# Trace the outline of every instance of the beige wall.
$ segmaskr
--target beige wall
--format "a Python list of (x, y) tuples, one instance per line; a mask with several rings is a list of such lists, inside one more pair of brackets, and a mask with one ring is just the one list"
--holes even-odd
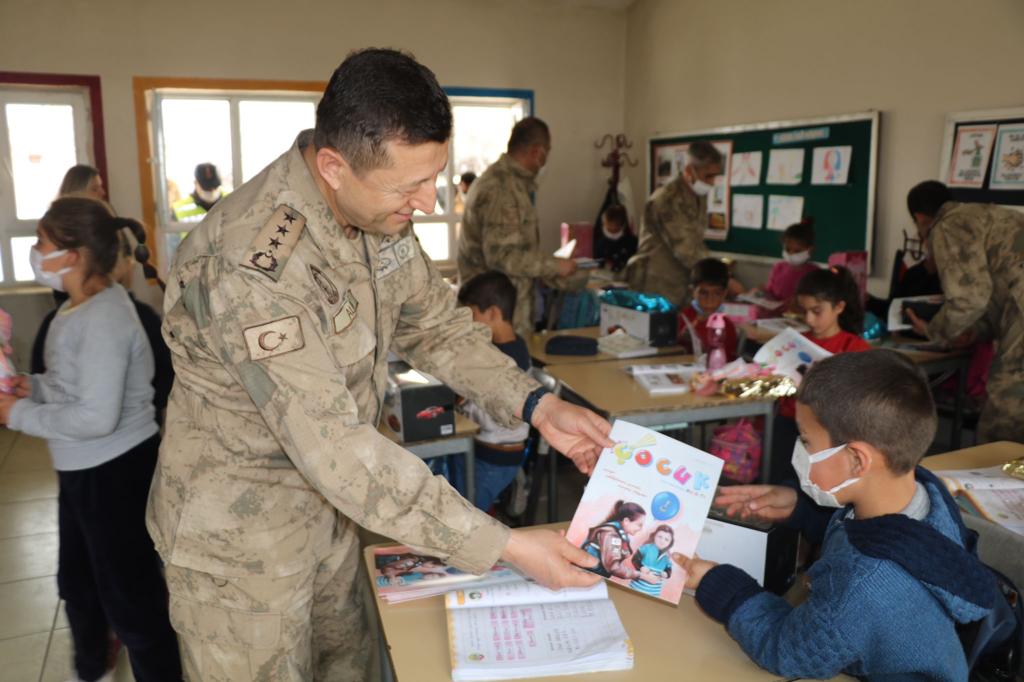
[[(628, 11), (626, 86), (626, 124), (628, 133), (642, 143), (654, 133), (684, 131), (725, 125), (821, 116), (875, 109), (883, 111), (879, 154), (873, 290), (885, 292), (892, 255), (902, 244), (901, 229), (910, 227), (905, 205), (906, 191), (918, 181), (936, 177), (946, 112), (1024, 105), (1024, 92), (1017, 47), (1024, 43), (1024, 3), (1017, 0), (853, 0), (782, 0), (766, 2), (751, 0), (639, 0)], [(635, 187), (645, 187), (645, 168), (630, 173)], [(752, 285), (765, 276), (763, 269), (744, 268)]]
[(603, 196), (606, 172), (598, 166), (599, 155), (591, 143), (605, 133), (621, 131), (624, 122), (625, 12), (551, 0), (365, 0), (278, 1), (244, 0), (157, 2), (150, 0), (2, 0), (0, 8), (0, 70), (92, 74), (101, 76), (111, 201), (125, 214), (139, 215), (140, 205), (131, 78), (135, 76), (182, 76), (326, 81), (348, 51), (364, 46), (390, 46), (409, 50), (435, 71), (442, 85), (533, 89), (537, 114), (552, 126), (553, 152), (537, 198), (546, 248), (555, 249), (560, 221), (591, 220)]

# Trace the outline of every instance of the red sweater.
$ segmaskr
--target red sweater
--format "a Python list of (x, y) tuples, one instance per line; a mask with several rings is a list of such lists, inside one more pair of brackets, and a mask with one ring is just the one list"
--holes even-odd
[[(698, 337), (706, 353), (710, 348), (710, 331), (707, 327), (707, 317), (700, 318), (697, 310), (691, 305), (686, 308), (679, 314), (677, 334), (678, 344), (692, 351), (689, 332), (683, 316), (693, 324)], [(728, 362), (737, 358), (738, 337), (735, 325), (727, 318), (725, 322), (725, 350)]]
[[(835, 335), (822, 339), (814, 338), (810, 332), (804, 332), (804, 336), (826, 350), (834, 354), (846, 352), (858, 352), (872, 349), (871, 345), (860, 336), (842, 330)], [(795, 419), (795, 398), (782, 398), (779, 402), (779, 415)]]

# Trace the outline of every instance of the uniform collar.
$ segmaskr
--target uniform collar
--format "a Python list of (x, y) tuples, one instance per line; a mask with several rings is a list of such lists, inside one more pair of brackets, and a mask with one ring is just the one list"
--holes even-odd
[(531, 192), (536, 191), (537, 186), (536, 177), (536, 173), (531, 172), (525, 168), (506, 153), (503, 153), (499, 159), (499, 163), (512, 174), (527, 184), (527, 191)]
[(952, 201), (947, 201), (941, 205), (933, 219), (932, 225), (934, 226), (937, 222), (947, 214), (958, 206), (958, 202)]

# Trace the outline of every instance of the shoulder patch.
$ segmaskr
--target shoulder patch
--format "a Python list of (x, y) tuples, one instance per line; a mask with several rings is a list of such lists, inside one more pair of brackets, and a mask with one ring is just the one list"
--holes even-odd
[(280, 205), (273, 213), (246, 250), (241, 263), (242, 266), (265, 275), (274, 281), (278, 281), (306, 223), (305, 217), (297, 211), (286, 205)]
[(302, 349), (304, 344), (299, 316), (291, 316), (246, 328), (243, 332), (250, 359), (256, 361)]
[(382, 241), (380, 250), (378, 254), (378, 262), (375, 275), (376, 279), (383, 279), (390, 275), (407, 262), (412, 259), (415, 254), (415, 238), (411, 234), (395, 242)]

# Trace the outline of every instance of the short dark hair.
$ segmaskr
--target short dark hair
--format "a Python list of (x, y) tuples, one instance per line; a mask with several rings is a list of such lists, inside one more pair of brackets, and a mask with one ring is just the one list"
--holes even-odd
[(452, 118), (449, 100), (430, 69), (417, 62), (411, 54), (389, 49), (368, 48), (351, 53), (334, 72), (317, 108), (314, 142), (317, 149), (328, 147), (337, 150), (356, 172), (387, 166), (390, 161), (385, 143), (394, 139), (412, 145), (430, 142), (444, 143), (450, 138), (452, 127)]
[(693, 272), (693, 285), (708, 284), (727, 288), (730, 276), (728, 266), (719, 259), (713, 258), (707, 258), (699, 261), (695, 264)]
[(459, 303), (466, 306), (476, 306), (482, 313), (491, 307), (497, 307), (506, 322), (512, 322), (514, 313), (517, 292), (510, 279), (503, 273), (496, 271), (489, 271), (474, 276), (461, 287), (458, 296)]
[(466, 171), (460, 175), (460, 184), (464, 182), (468, 189), (476, 179), (477, 175), (472, 171)]
[(618, 204), (614, 204), (607, 207), (602, 214), (602, 222), (611, 222), (624, 227), (628, 227), (628, 219), (627, 212), (624, 206)]
[(723, 157), (720, 151), (710, 142), (702, 140), (698, 140), (690, 144), (687, 150), (690, 162), (697, 168), (705, 168), (712, 165), (717, 165), (721, 167), (723, 164)]
[(545, 145), (550, 143), (550, 132), (548, 126), (542, 119), (530, 116), (522, 119), (515, 124), (511, 132), (507, 148), (508, 153), (520, 151), (537, 144)]
[(849, 333), (859, 335), (863, 330), (864, 314), (859, 287), (853, 277), (847, 269), (840, 266), (831, 267), (815, 270), (803, 276), (797, 286), (796, 295), (810, 296), (834, 304), (845, 302), (845, 309), (840, 313), (838, 322), (841, 329)]
[(82, 249), (87, 265), (85, 274), (86, 278), (94, 276), (107, 276), (116, 266), (122, 246), (122, 236), (118, 233), (126, 227), (137, 233), (145, 233), (142, 225), (133, 219), (115, 216), (106, 203), (90, 198), (71, 196), (56, 199), (40, 220), (39, 227), (59, 249)]
[(816, 362), (803, 378), (796, 399), (810, 409), (829, 435), (832, 446), (855, 441), (866, 441), (886, 455), (889, 470), (896, 474), (904, 474), (914, 469), (932, 442), (937, 429), (937, 419), (934, 401), (926, 378), (913, 362), (898, 352), (886, 349), (837, 354)]
[(917, 184), (908, 192), (907, 199), (908, 210), (912, 217), (916, 212), (931, 217), (935, 216), (943, 204), (953, 199), (952, 195), (948, 187), (939, 181), (929, 180)]
[(63, 196), (78, 192), (85, 191), (93, 178), (99, 174), (98, 170), (92, 166), (81, 164), (77, 164), (68, 169), (63, 179), (58, 192), (58, 196)]
[(806, 217), (801, 222), (790, 225), (783, 233), (783, 239), (792, 239), (808, 247), (814, 247), (815, 241), (814, 220), (810, 217)]

